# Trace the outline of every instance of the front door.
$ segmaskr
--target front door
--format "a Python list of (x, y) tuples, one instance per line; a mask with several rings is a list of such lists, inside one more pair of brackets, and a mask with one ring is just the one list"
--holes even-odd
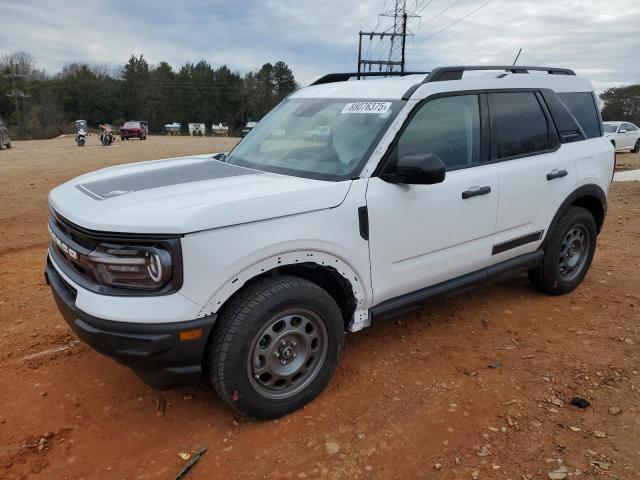
[(369, 180), (366, 197), (369, 216), (369, 238), (374, 304), (481, 269), (490, 262), (492, 239), (496, 221), (498, 201), (498, 187), (497, 166), (483, 162), (486, 158), (488, 135), (483, 134), (486, 119), (482, 95), (467, 94), (432, 99), (421, 105), (409, 120), (394, 146), (389, 161), (393, 162), (407, 154), (430, 153), (438, 155), (444, 162), (447, 170), (444, 182), (433, 185), (411, 185), (388, 183), (375, 176)]

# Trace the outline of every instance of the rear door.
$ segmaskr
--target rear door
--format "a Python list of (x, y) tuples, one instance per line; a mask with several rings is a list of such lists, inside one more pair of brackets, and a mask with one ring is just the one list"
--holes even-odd
[[(568, 148), (561, 148), (557, 132), (541, 93), (536, 91), (490, 92), (488, 96), (492, 131), (492, 159), (497, 162), (500, 190), (499, 209), (492, 253), (492, 264), (535, 250), (540, 243), (553, 217), (562, 203), (577, 186), (577, 175), (572, 155)], [(580, 128), (577, 135), (582, 135)]]
[(498, 205), (498, 181), (496, 165), (488, 164), (488, 119), (485, 96), (480, 94), (464, 94), (429, 99), (416, 109), (399, 135), (390, 155), (391, 162), (407, 154), (434, 153), (442, 159), (447, 169), (444, 182), (433, 185), (412, 185), (388, 183), (377, 177), (370, 178), (366, 195), (369, 219), (369, 237), (372, 283), (375, 304), (486, 267), (489, 261)]

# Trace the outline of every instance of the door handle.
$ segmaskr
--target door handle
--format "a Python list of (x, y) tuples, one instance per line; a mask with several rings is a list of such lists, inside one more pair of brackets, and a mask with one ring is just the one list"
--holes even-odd
[(486, 186), (482, 187), (472, 187), (468, 190), (462, 192), (462, 199), (467, 199), (476, 196), (485, 195), (490, 193), (491, 191), (491, 187), (489, 186)]
[(558, 178), (560, 178), (564, 177), (568, 175), (567, 171), (563, 169), (564, 170), (562, 170), (555, 169), (548, 173), (546, 177), (548, 181)]

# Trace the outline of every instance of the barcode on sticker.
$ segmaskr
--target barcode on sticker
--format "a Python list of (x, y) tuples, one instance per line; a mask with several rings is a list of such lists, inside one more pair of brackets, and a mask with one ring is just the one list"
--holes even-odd
[(391, 102), (354, 102), (346, 104), (341, 113), (366, 113), (381, 114), (387, 112), (391, 106)]

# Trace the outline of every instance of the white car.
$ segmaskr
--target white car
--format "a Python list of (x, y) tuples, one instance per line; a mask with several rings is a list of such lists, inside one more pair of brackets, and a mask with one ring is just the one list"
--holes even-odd
[(623, 151), (628, 150), (634, 153), (640, 152), (640, 128), (633, 124), (628, 122), (604, 122), (603, 124), (605, 137), (610, 140), (616, 151)]
[[(572, 292), (586, 276), (607, 211), (607, 193), (613, 173), (614, 151), (603, 132), (591, 82), (563, 68), (511, 67), (442, 67), (427, 74), (375, 80), (349, 80), (357, 74), (331, 74), (292, 94), (267, 115), (231, 153), (161, 160), (111, 167), (76, 178), (54, 189), (49, 196), (51, 240), (46, 261), (46, 277), (61, 312), (72, 329), (95, 349), (130, 367), (145, 381), (159, 389), (208, 378), (226, 403), (250, 417), (271, 418), (291, 412), (312, 400), (329, 383), (342, 353), (345, 331), (355, 332), (388, 317), (518, 271), (528, 271), (534, 287), (553, 295)], [(305, 132), (328, 124), (332, 133), (327, 142), (305, 142)], [(467, 70), (496, 71), (482, 77), (464, 76)]]

